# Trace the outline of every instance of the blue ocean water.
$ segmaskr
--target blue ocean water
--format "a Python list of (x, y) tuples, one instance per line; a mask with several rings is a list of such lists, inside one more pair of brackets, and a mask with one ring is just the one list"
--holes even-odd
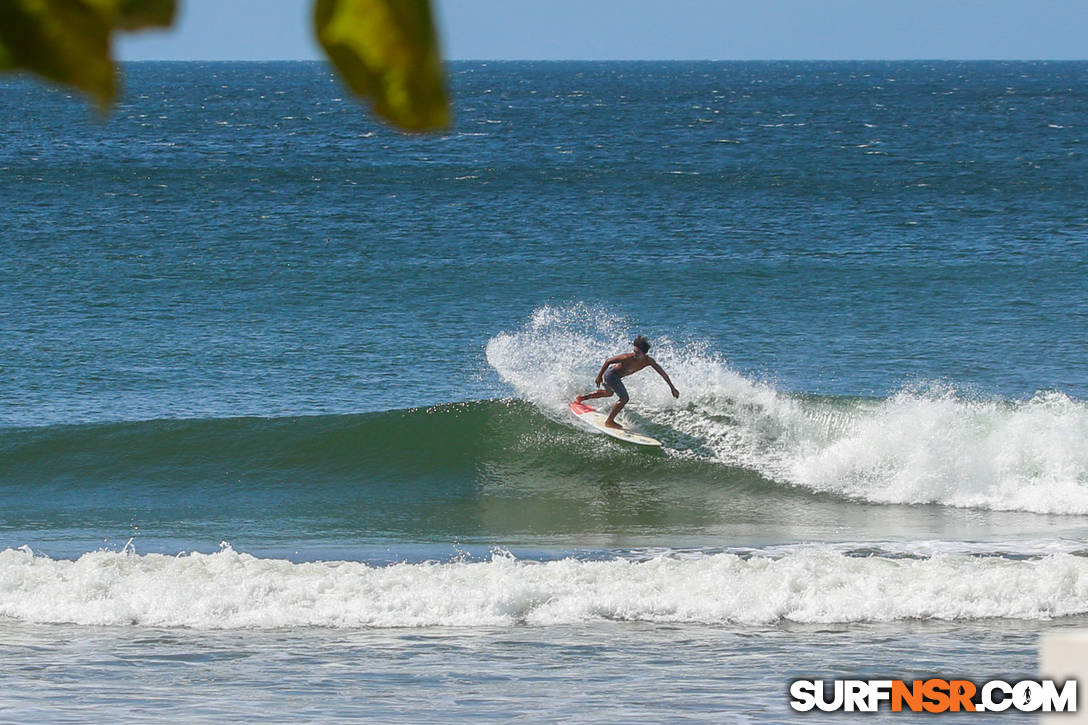
[[(447, 134), (407, 137), (371, 121), (323, 63), (136, 63), (125, 66), (125, 100), (103, 121), (67, 91), (9, 77), (0, 82), (0, 186), (6, 203), (0, 218), (0, 647), (6, 659), (0, 709), (6, 719), (238, 720), (271, 712), (285, 720), (477, 721), (482, 719), (791, 721), (786, 684), (796, 676), (1034, 676), (1039, 634), (1083, 624), (1088, 607), (1088, 347), (1088, 257), (1087, 62), (469, 63), (449, 66), (458, 122)], [(640, 332), (682, 393), (677, 402), (651, 371), (630, 378), (628, 421), (664, 441), (662, 451), (639, 451), (576, 427), (564, 405)]]

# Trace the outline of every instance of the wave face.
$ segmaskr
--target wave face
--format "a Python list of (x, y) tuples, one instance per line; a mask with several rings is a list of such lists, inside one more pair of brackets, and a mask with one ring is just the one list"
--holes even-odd
[(400, 473), (472, 469), (486, 440), (486, 428), (510, 406), (484, 402), (445, 405), (433, 408), (364, 414), (271, 418), (223, 418), (146, 421), (0, 430), (0, 476), (8, 480), (41, 481), (62, 480), (73, 484), (121, 481), (197, 482), (203, 480), (249, 480), (269, 484), (298, 477), (313, 481), (351, 479), (360, 473), (388, 470)]
[(137, 484), (165, 488), (212, 484), (238, 488), (292, 488), (300, 484), (319, 489), (386, 484), (400, 488), (426, 486), (437, 495), (520, 481), (530, 486), (545, 483), (563, 488), (622, 474), (629, 479), (641, 472), (671, 480), (722, 480), (724, 469), (711, 461), (675, 460), (653, 455), (630, 457), (630, 450), (551, 419), (521, 400), (489, 400), (365, 414), (293, 417), (165, 420), (9, 429), (0, 429), (0, 486), (40, 487), (51, 483), (72, 490)]
[[(705, 345), (656, 337), (653, 352), (683, 392), (678, 402), (651, 370), (629, 378), (631, 419), (665, 444), (665, 453), (638, 451), (578, 428), (565, 409), (567, 400), (590, 387), (600, 360), (626, 348), (633, 331), (627, 322), (585, 307), (538, 309), (522, 329), (494, 336), (487, 345), (487, 359), (519, 397), (377, 413), (302, 417), (171, 420), (0, 429), (0, 490), (70, 497), (54, 510), (69, 516), (97, 496), (102, 511), (136, 491), (175, 496), (168, 503), (196, 507), (188, 518), (197, 522), (234, 497), (259, 493), (266, 508), (274, 505), (317, 516), (350, 504), (356, 519), (384, 510), (383, 520), (369, 519), (366, 525), (389, 526), (429, 506), (412, 526), (423, 533), (437, 526), (456, 536), (505, 530), (530, 513), (514, 510), (514, 501), (537, 505), (536, 528), (560, 527), (581, 516), (589, 531), (595, 514), (612, 531), (670, 520), (698, 524), (709, 503), (723, 510), (737, 501), (709, 501), (716, 492), (811, 505), (814, 496), (881, 504), (926, 504), (1054, 514), (1088, 514), (1088, 404), (1059, 392), (1044, 392), (1025, 400), (991, 400), (936, 385), (911, 387), (885, 399), (797, 395), (739, 373)], [(27, 497), (14, 496), (7, 514), (32, 505)], [(213, 498), (176, 493), (196, 487), (216, 492)], [(508, 511), (481, 505), (503, 498)], [(619, 483), (637, 485), (616, 493), (607, 488)], [(214, 541), (234, 534), (224, 529)]]
[[(781, 488), (751, 473), (704, 460), (672, 458), (659, 453), (633, 456), (628, 448), (553, 421), (524, 401), (480, 401), (427, 408), (343, 416), (170, 420), (0, 430), (0, 492), (8, 503), (0, 514), (0, 548), (30, 543), (55, 555), (76, 556), (109, 540), (117, 543), (135, 535), (141, 544), (162, 551), (201, 547), (227, 538), (252, 551), (279, 554), (303, 541), (344, 551), (352, 547), (414, 542), (559, 546), (566, 550), (621, 544), (729, 527), (741, 497), (754, 509), (783, 496)], [(771, 507), (785, 516), (810, 516), (795, 500), (793, 507)]]
[[(1088, 404), (1057, 391), (1039, 393), (1027, 400), (993, 400), (967, 394), (946, 385), (916, 385), (883, 400), (790, 394), (734, 371), (726, 360), (703, 344), (678, 342), (659, 335), (651, 352), (681, 389), (682, 399), (673, 402), (666, 385), (650, 370), (626, 379), (633, 401), (628, 409), (644, 430), (666, 442), (671, 454), (748, 469), (780, 483), (876, 503), (932, 503), (953, 506), (1044, 513), (1087, 514), (1088, 504)], [(601, 359), (628, 350), (635, 331), (629, 321), (583, 306), (538, 309), (520, 330), (495, 335), (487, 346), (487, 360), (518, 394), (555, 418), (562, 418), (566, 401), (590, 388)]]
[(801, 548), (777, 557), (721, 553), (695, 557), (661, 556), (645, 559), (522, 561), (500, 550), (484, 561), (429, 562), (375, 567), (364, 563), (339, 561), (300, 563), (254, 557), (225, 547), (219, 553), (170, 555), (99, 551), (88, 553), (74, 561), (49, 559), (24, 548), (0, 551), (0, 616), (26, 622), (223, 629), (301, 627), (359, 628), (370, 627), (554, 625), (610, 620), (667, 623), (738, 623), (742, 624), (868, 622), (904, 620), (1043, 619), (1088, 613), (1088, 559), (1063, 552), (1030, 560), (954, 555), (914, 558), (883, 555), (855, 556), (818, 548)]

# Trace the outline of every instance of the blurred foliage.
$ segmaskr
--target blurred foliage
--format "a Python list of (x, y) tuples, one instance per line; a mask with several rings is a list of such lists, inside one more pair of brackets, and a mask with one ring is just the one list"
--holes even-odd
[[(421, 131), (445, 128), (449, 123), (449, 105), (429, 0), (316, 0), (314, 15), (316, 34), (326, 53), (353, 92), (370, 101), (375, 113), (404, 130)], [(0, 0), (0, 70), (29, 70), (52, 81), (76, 87), (90, 95), (103, 110), (111, 106), (117, 95), (117, 70), (111, 54), (111, 42), (114, 32), (172, 26), (177, 10), (175, 0)]]
[(131, 30), (152, 26), (170, 26), (175, 14), (174, 0), (1, 0), (0, 5), (0, 69), (27, 69), (54, 81), (74, 86), (91, 95), (103, 109), (115, 100), (117, 92), (116, 72), (110, 53), (110, 36), (115, 29)]
[(443, 128), (449, 124), (448, 99), (428, 0), (317, 0), (315, 7), (315, 25), (319, 41), (334, 64), (356, 94), (371, 100), (375, 113), (406, 130), (419, 131)]

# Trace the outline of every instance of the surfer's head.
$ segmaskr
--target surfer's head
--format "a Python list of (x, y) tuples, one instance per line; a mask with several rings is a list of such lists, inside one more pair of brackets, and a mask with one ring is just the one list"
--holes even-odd
[(644, 354), (648, 353), (650, 346), (648, 339), (642, 335), (638, 335), (633, 341), (633, 347)]

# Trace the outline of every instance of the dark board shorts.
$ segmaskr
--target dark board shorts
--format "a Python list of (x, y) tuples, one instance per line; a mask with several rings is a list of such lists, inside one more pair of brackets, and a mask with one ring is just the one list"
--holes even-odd
[(606, 389), (619, 396), (620, 399), (625, 401), (630, 398), (618, 372), (613, 368), (609, 368), (602, 377)]

